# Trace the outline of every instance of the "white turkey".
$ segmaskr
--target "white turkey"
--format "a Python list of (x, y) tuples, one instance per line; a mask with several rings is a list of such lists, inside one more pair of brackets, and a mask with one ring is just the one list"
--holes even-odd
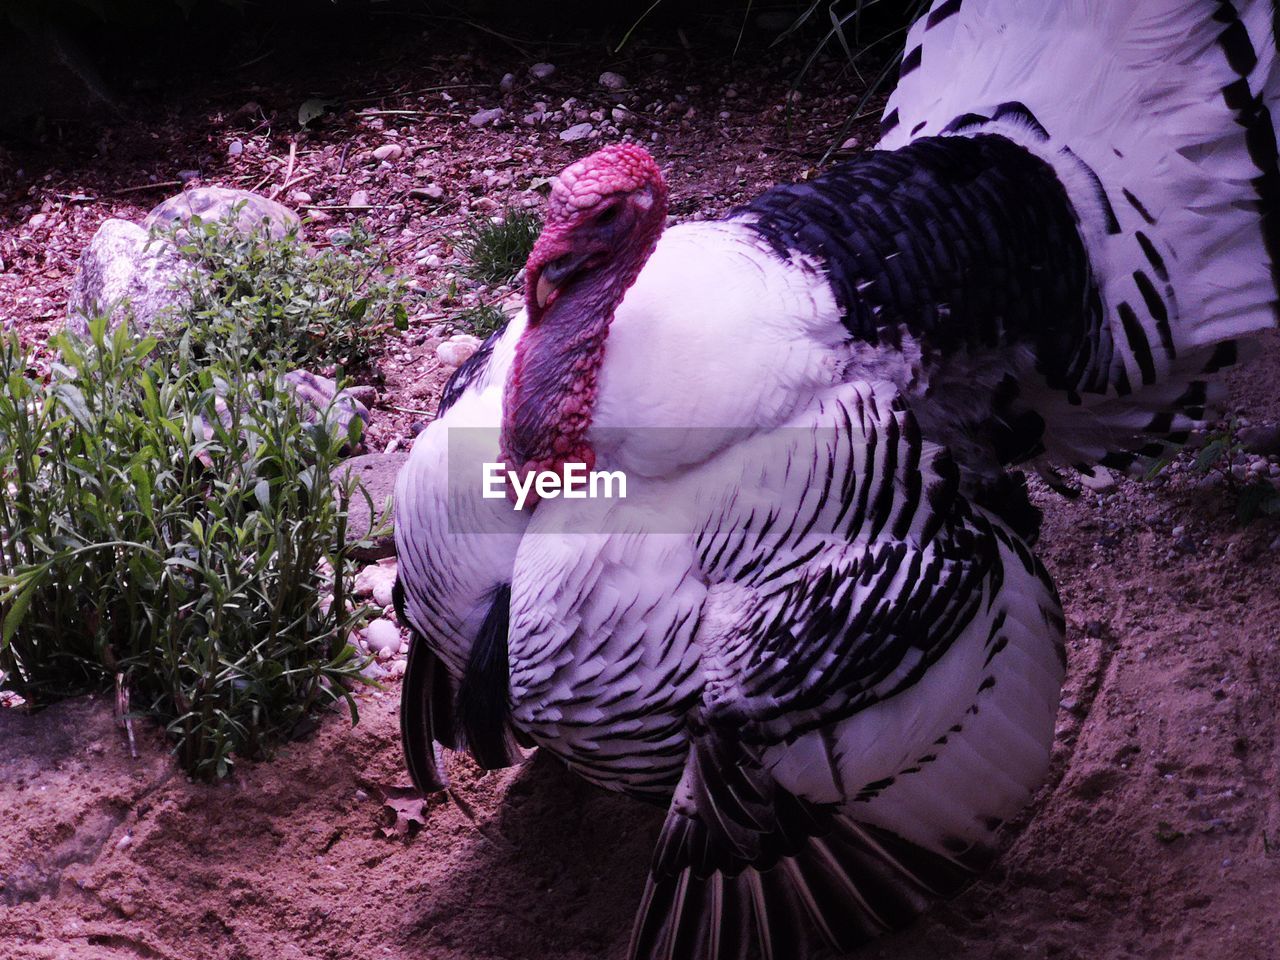
[[(1274, 323), (1279, 182), (1270, 107), (1280, 92), (1272, 4), (1174, 0), (1040, 4), (947, 0), (912, 28), (899, 86), (886, 109), (884, 147), (805, 184), (775, 188), (722, 221), (664, 228), (666, 190), (656, 166), (638, 147), (609, 148), (568, 168), (554, 187), (546, 227), (528, 264), (527, 310), (458, 372), (399, 480), (395, 508), (402, 616), (415, 630), (401, 708), (407, 760), (420, 788), (438, 785), (433, 743), (470, 750), (486, 767), (509, 762), (513, 741), (548, 749), (594, 783), (671, 805), (631, 943), (634, 958), (785, 956), (846, 947), (907, 920), (933, 896), (953, 892), (991, 851), (997, 826), (1024, 806), (1046, 768), (1062, 668), (1060, 611), (1044, 572), (1008, 524), (1033, 532), (1025, 513), (1000, 500), (1001, 465), (1034, 458), (1074, 467), (1153, 456), (1203, 418), (1213, 394), (1203, 377), (1235, 359), (1237, 342)], [(577, 464), (624, 471), (634, 482), (626, 500), (543, 500), (530, 510), (481, 496), (482, 464), (495, 460), (524, 476)]]

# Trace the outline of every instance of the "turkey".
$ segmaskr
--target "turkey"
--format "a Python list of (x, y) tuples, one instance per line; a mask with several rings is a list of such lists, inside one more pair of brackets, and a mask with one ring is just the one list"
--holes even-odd
[[(395, 505), (401, 618), (415, 630), (401, 707), (409, 771), (422, 790), (440, 785), (433, 745), (468, 749), (484, 767), (510, 763), (515, 745), (540, 745), (594, 783), (670, 806), (631, 943), (634, 958), (802, 957), (851, 945), (904, 922), (935, 896), (953, 893), (992, 852), (998, 826), (1021, 809), (1045, 772), (1062, 672), (1062, 620), (1052, 586), (1022, 538), (1035, 524), (1009, 503), (1002, 467), (1012, 463), (1126, 466), (1158, 454), (1207, 416), (1215, 395), (1206, 377), (1234, 360), (1251, 334), (1274, 323), (1277, 171), (1270, 107), (1280, 90), (1271, 4), (1142, 0), (1132, 3), (940, 2), (913, 28), (880, 149), (805, 184), (775, 188), (723, 220), (665, 228), (666, 188), (653, 161), (637, 147), (610, 147), (566, 169), (552, 191), (545, 229), (527, 265), (526, 310), (459, 370), (399, 479)], [(633, 482), (626, 499), (546, 499), (527, 509), (481, 495), (482, 470), (497, 461), (521, 479), (582, 465), (624, 472)]]

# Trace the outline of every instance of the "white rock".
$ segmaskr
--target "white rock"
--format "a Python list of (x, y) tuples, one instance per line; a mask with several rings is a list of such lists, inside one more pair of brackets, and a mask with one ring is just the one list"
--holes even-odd
[(575, 142), (588, 138), (593, 131), (593, 126), (590, 122), (576, 124), (559, 133), (559, 138), (565, 142)]
[(1079, 479), (1082, 486), (1095, 492), (1104, 492), (1114, 489), (1118, 484), (1118, 479), (1112, 471), (1105, 467), (1095, 465), (1093, 476), (1081, 475)]
[(626, 78), (619, 74), (611, 71), (606, 71), (599, 76), (599, 84), (607, 89), (614, 91), (625, 89), (628, 85)]
[(43, 213), (37, 213), (30, 218), (27, 225), (33, 229), (37, 229), (45, 224), (48, 219), (47, 215)]
[(543, 80), (548, 78), (555, 74), (556, 68), (553, 64), (541, 62), (533, 64), (529, 69), (530, 75), (539, 80)]
[(368, 192), (363, 190), (357, 190), (351, 194), (347, 205), (354, 207), (365, 207), (370, 206), (370, 198)]
[(505, 115), (505, 111), (502, 108), (498, 107), (485, 110), (481, 110), (469, 118), (469, 124), (475, 127), (480, 128), (495, 123)]
[(403, 156), (404, 150), (401, 145), (393, 143), (389, 143), (378, 147), (373, 152), (373, 156), (376, 160), (391, 162), (399, 159)]
[(238, 139), (233, 141), (229, 144), (228, 151), (229, 156), (234, 157), (240, 156), (244, 151), (244, 144)]
[(502, 78), (499, 84), (499, 88), (502, 93), (509, 93), (514, 89), (516, 80), (514, 74), (507, 72)]
[(369, 596), (380, 606), (385, 606), (391, 602), (392, 591), (396, 580), (397, 568), (396, 561), (392, 558), (387, 561), (376, 563), (364, 568), (356, 577), (352, 589), (355, 596), (360, 597)]
[(369, 650), (381, 660), (393, 655), (398, 652), (401, 641), (401, 635), (399, 629), (388, 620), (379, 618), (373, 620), (364, 627), (363, 634), (365, 643)]
[(398, 659), (389, 664), (387, 669), (388, 675), (394, 678), (400, 678), (406, 673), (407, 663), (404, 659)]
[(481, 342), (478, 338), (465, 334), (459, 334), (440, 344), (437, 348), (436, 353), (438, 358), (443, 364), (454, 367), (459, 366), (472, 356), (480, 346)]

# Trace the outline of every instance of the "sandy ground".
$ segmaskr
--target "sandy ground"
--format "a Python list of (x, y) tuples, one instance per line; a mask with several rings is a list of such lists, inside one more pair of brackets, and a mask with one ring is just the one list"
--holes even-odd
[[(192, 784), (175, 771), (160, 733), (143, 723), (135, 761), (105, 699), (68, 701), (35, 715), (0, 710), (0, 957), (78, 960), (377, 960), (611, 960), (622, 956), (662, 812), (593, 789), (537, 756), (515, 769), (482, 775), (463, 758), (450, 759), (454, 790), (423, 805), (406, 797), (397, 726), (398, 686), (361, 696), (359, 726), (335, 714), (307, 739), (215, 786)], [(1063, 695), (1053, 773), (993, 872), (953, 902), (858, 955), (902, 960), (999, 958), (1273, 960), (1280, 957), (1280, 523), (1263, 520), (1241, 529), (1224, 489), (1177, 469), (1155, 482), (1130, 482), (1071, 503), (1046, 494), (1042, 553), (1061, 590), (1068, 615), (1070, 677)], [(138, 216), (147, 205), (108, 192), (198, 162), (204, 183), (230, 183), (271, 170), (288, 132), (259, 134), (257, 168), (225, 156), (226, 141), (250, 136), (228, 119), (243, 91), (215, 89), (186, 97), (160, 125), (126, 124), (103, 135), (107, 164), (81, 144), (0, 152), (0, 170), (24, 172), (0, 193), (0, 308), (34, 345), (60, 320), (60, 299), (79, 247), (108, 214)], [(423, 118), (397, 132), (422, 167), (341, 173), (322, 148), (347, 143), (354, 159), (386, 133), (349, 116), (303, 146), (314, 198), (341, 199), (358, 185), (397, 208), (374, 214), (375, 227), (399, 244), (401, 267), (428, 288), (442, 281), (416, 257), (434, 247), (448, 264), (450, 232), (481, 196), (516, 197), (528, 180), (579, 154), (543, 127), (476, 131), (465, 123), (468, 112), (499, 102), (495, 83), (508, 66), (481, 50), (461, 63), (402, 56), (351, 83), (395, 91), (460, 76), (489, 84), (445, 119)], [(656, 120), (663, 135), (652, 148), (673, 175), (681, 215), (715, 211), (775, 178), (800, 175), (823, 145), (822, 123), (839, 121), (845, 97), (820, 101), (798, 139), (787, 137), (775, 107), (786, 90), (786, 70), (734, 80), (743, 96), (725, 100), (727, 65), (702, 66), (711, 76), (674, 75), (669, 63), (641, 60), (620, 66), (636, 80), (640, 106), (685, 89), (698, 122)], [(423, 306), (411, 335), (390, 347), (372, 376), (384, 384), (378, 439), (405, 437), (415, 408), (429, 405), (441, 373), (432, 367), (431, 306)], [(1272, 337), (1261, 360), (1232, 379), (1238, 410), (1256, 420), (1280, 420), (1280, 338)], [(517, 146), (529, 148), (510, 183), (496, 187), (465, 172)], [(450, 210), (421, 210), (408, 203), (406, 182), (439, 181), (456, 202)], [(611, 62), (584, 61), (562, 71), (560, 83), (587, 88)], [(534, 89), (507, 97), (551, 99)]]

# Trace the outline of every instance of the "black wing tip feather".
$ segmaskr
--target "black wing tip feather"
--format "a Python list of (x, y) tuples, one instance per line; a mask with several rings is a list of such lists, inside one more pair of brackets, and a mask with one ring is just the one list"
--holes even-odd
[[(748, 866), (731, 871), (714, 870), (704, 873), (690, 863), (676, 872), (651, 872), (636, 919), (629, 952), (629, 960), (744, 960), (754, 953), (767, 960), (805, 960), (831, 950), (847, 952), (908, 924), (935, 901), (958, 894), (991, 859), (988, 848), (972, 848), (954, 856), (932, 852), (883, 829), (836, 814), (824, 818), (828, 826), (821, 835), (811, 836), (766, 869)], [(673, 841), (670, 832), (698, 832), (698, 825), (673, 811), (663, 832), (663, 841)], [(691, 851), (707, 840), (684, 836), (665, 848)]]
[(447, 785), (438, 766), (435, 755), (435, 736), (432, 726), (432, 702), (440, 666), (437, 657), (420, 636), (415, 635), (410, 642), (405, 674), (402, 683), (400, 714), (402, 744), (407, 768), (414, 786), (423, 793), (433, 793), (445, 789)]
[(469, 752), (483, 769), (495, 769), (512, 765), (515, 758), (510, 720), (508, 641), (511, 584), (503, 584), (494, 591), (489, 610), (473, 645), (458, 692), (456, 716)]

